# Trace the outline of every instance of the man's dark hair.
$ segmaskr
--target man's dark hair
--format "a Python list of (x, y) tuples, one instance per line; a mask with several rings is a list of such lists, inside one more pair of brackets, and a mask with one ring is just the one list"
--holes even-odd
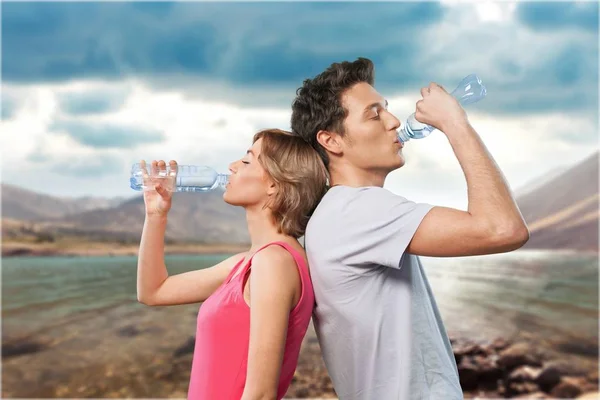
[(366, 58), (359, 58), (353, 62), (347, 61), (332, 64), (324, 71), (312, 79), (306, 79), (301, 87), (297, 89), (295, 99), (292, 104), (291, 128), (294, 133), (300, 136), (315, 148), (327, 167), (329, 163), (329, 158), (325, 150), (317, 141), (317, 133), (321, 130), (335, 132), (341, 135), (345, 134), (343, 122), (349, 112), (342, 106), (341, 97), (344, 92), (356, 84), (363, 82), (373, 85), (374, 81), (374, 66), (372, 61)]

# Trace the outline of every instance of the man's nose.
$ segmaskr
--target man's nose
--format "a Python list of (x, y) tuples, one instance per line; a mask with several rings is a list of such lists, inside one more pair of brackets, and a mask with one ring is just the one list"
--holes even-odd
[(387, 130), (397, 130), (401, 125), (401, 123), (399, 119), (395, 117), (395, 115), (390, 112), (387, 113), (386, 126)]

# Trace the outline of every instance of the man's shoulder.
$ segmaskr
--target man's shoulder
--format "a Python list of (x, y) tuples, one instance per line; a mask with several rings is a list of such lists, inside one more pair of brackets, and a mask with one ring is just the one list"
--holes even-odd
[(363, 207), (372, 203), (387, 202), (405, 202), (409, 200), (399, 195), (395, 194), (386, 188), (374, 186), (362, 187), (334, 186), (328, 190), (316, 210), (322, 210), (343, 212), (354, 207)]

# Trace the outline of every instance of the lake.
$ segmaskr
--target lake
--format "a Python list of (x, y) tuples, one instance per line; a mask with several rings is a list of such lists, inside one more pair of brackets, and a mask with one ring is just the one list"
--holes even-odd
[[(136, 302), (136, 257), (123, 257), (17, 257), (2, 259), (3, 396), (47, 397), (161, 397), (184, 396), (189, 376), (190, 340), (194, 333), (198, 305), (150, 308)], [(552, 352), (592, 365), (598, 363), (598, 256), (574, 253), (520, 250), (509, 254), (445, 259), (423, 257), (422, 260), (450, 335), (477, 340), (502, 337), (510, 339), (526, 337)], [(225, 259), (226, 254), (189, 256), (167, 256), (167, 265), (171, 274), (207, 267)]]

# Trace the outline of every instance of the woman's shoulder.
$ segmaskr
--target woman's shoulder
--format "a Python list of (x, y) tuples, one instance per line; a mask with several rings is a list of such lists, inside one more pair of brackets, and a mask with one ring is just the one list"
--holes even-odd
[(295, 252), (299, 254), (297, 249), (292, 246), (291, 244), (283, 242), (273, 242), (256, 253), (253, 258), (253, 265), (259, 262), (268, 263), (274, 265), (290, 265), (295, 264), (295, 255), (291, 252)]
[(255, 266), (260, 264), (264, 265), (266, 269), (281, 269), (289, 274), (297, 275), (297, 271), (301, 266), (302, 264), (307, 265), (306, 252), (299, 244), (297, 245), (284, 241), (277, 241), (271, 243), (263, 248), (254, 255), (252, 263), (254, 270)]

